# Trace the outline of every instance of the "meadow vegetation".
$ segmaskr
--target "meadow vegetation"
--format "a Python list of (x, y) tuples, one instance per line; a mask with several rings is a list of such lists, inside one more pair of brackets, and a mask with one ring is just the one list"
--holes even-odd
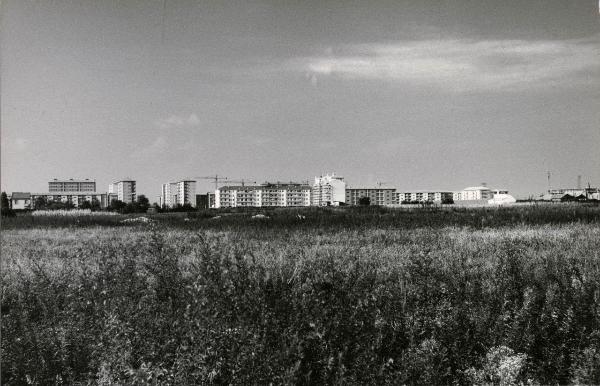
[(149, 216), (149, 223), (123, 222), (126, 216), (42, 217), (20, 216), (2, 219), (2, 384), (13, 384), (517, 384), (600, 384), (600, 207), (558, 205), (542, 207), (400, 211), (379, 208), (287, 210), (260, 211), (268, 218), (252, 219), (253, 211), (200, 212)]

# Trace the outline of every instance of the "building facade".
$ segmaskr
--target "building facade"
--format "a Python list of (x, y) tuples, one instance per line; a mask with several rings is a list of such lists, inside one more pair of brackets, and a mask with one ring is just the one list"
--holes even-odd
[(27, 192), (13, 192), (9, 199), (10, 205), (11, 208), (16, 210), (23, 209), (29, 209), (32, 207), (31, 202), (31, 194)]
[(516, 199), (511, 195), (509, 194), (508, 190), (504, 189), (494, 189), (492, 192), (492, 198), (488, 200), (488, 204), (493, 205), (508, 205), (516, 203)]
[(208, 208), (215, 208), (216, 203), (215, 198), (215, 193), (213, 192), (208, 192), (207, 195), (208, 204)]
[(485, 186), (478, 186), (474, 187), (468, 187), (458, 192), (453, 192), (453, 201), (472, 201), (487, 200), (492, 199), (494, 194), (491, 189)]
[(399, 204), (420, 203), (450, 203), (453, 199), (453, 192), (447, 191), (406, 191), (402, 192), (397, 192), (397, 200)]
[(346, 195), (345, 191), (346, 187), (343, 177), (334, 174), (317, 177), (315, 178), (311, 193), (311, 205), (316, 206), (329, 206), (331, 205), (336, 206), (345, 204)]
[(109, 185), (108, 194), (116, 194), (116, 199), (125, 203), (131, 203), (137, 201), (136, 185), (136, 181), (130, 180), (122, 180)]
[(569, 196), (573, 198), (580, 198), (600, 200), (600, 188), (571, 188), (553, 189), (549, 190), (547, 194), (542, 197), (543, 199), (548, 200), (560, 201)]
[(160, 203), (161, 207), (173, 208), (178, 205), (184, 205), (188, 204), (193, 207), (196, 207), (196, 181), (192, 180), (183, 180), (175, 182), (167, 183), (162, 185), (161, 192)]
[(369, 205), (390, 206), (397, 204), (396, 189), (392, 188), (345, 188), (345, 203), (348, 205), (360, 205), (360, 200), (364, 197), (369, 198)]
[(57, 202), (73, 204), (73, 207), (78, 208), (86, 201), (91, 202), (97, 202), (101, 208), (107, 208), (109, 204), (108, 193), (90, 192), (68, 192), (54, 193), (51, 192), (47, 193), (31, 193), (31, 206), (35, 209), (37, 198), (43, 198), (48, 203)]
[(225, 186), (218, 189), (215, 192), (214, 200), (216, 208), (239, 207), (287, 207), (310, 206), (311, 187), (307, 185), (294, 183), (284, 184), (267, 184), (255, 186)]
[(96, 192), (96, 181), (87, 179), (83, 180), (77, 180), (73, 179), (63, 180), (54, 179), (48, 182), (48, 190), (50, 193), (65, 192)]

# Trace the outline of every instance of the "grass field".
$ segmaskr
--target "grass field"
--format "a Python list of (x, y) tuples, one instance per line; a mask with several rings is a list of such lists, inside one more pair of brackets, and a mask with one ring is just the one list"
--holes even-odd
[(388, 384), (600, 384), (600, 207), (552, 206), (490, 209), (392, 210), (379, 208), (287, 210), (259, 211), (269, 218), (252, 219), (256, 211), (232, 211), (150, 216), (151, 222), (124, 221), (125, 216), (45, 217), (20, 216), (2, 221), (2, 384), (10, 384)]

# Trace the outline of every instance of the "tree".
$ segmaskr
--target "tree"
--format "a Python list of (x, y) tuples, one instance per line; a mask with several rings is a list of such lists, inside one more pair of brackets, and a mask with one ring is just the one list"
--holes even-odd
[(13, 210), (10, 207), (10, 203), (8, 199), (7, 195), (4, 191), (3, 193), (2, 191), (0, 201), (1, 201), (0, 206), (0, 215), (4, 217), (13, 216), (15, 215)]
[(10, 207), (10, 205), (7, 194), (3, 191), (1, 194), (1, 196), (0, 201), (1, 199), (0, 208), (3, 209), (9, 209)]
[(453, 198), (449, 197), (444, 197), (446, 198), (443, 198), (441, 203), (444, 204), (454, 204), (454, 202)]
[(359, 205), (364, 206), (369, 206), (370, 204), (370, 198), (365, 196), (364, 197), (360, 197), (359, 201)]
[(119, 200), (112, 200), (110, 204), (108, 209), (111, 211), (113, 211), (124, 212), (127, 206), (128, 205)]
[(39, 197), (37, 197), (34, 202), (34, 209), (41, 210), (46, 209), (48, 204), (48, 203), (45, 197), (41, 196)]
[(93, 211), (97, 211), (101, 209), (101, 207), (100, 203), (97, 198), (92, 198), (91, 205), (91, 210)]
[(90, 209), (91, 211), (92, 206), (90, 201), (84, 200), (79, 207), (81, 209)]
[(137, 199), (137, 204), (138, 208), (137, 208), (139, 212), (144, 213), (147, 211), (150, 206), (150, 204), (148, 198), (144, 195), (139, 195)]

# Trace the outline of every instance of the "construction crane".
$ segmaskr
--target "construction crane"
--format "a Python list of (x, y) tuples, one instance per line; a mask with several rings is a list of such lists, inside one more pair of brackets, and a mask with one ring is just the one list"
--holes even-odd
[(386, 185), (390, 183), (388, 182), (383, 182), (380, 181), (376, 182), (376, 185), (379, 187), (383, 186), (381, 185)]
[(227, 177), (216, 175), (212, 176), (201, 176), (193, 177), (193, 179), (202, 179), (211, 180), (213, 181), (215, 186), (215, 190), (219, 189), (218, 188), (219, 183), (238, 183), (242, 185), (243, 187), (247, 183), (251, 183), (255, 184), (258, 182), (254, 181), (249, 181), (245, 179), (235, 180), (231, 180)]
[(214, 182), (215, 186), (215, 190), (219, 189), (218, 188), (218, 184), (221, 182), (223, 182), (227, 181), (227, 177), (217, 175), (216, 173), (214, 176), (201, 176), (193, 177), (193, 179), (200, 179), (211, 180)]

